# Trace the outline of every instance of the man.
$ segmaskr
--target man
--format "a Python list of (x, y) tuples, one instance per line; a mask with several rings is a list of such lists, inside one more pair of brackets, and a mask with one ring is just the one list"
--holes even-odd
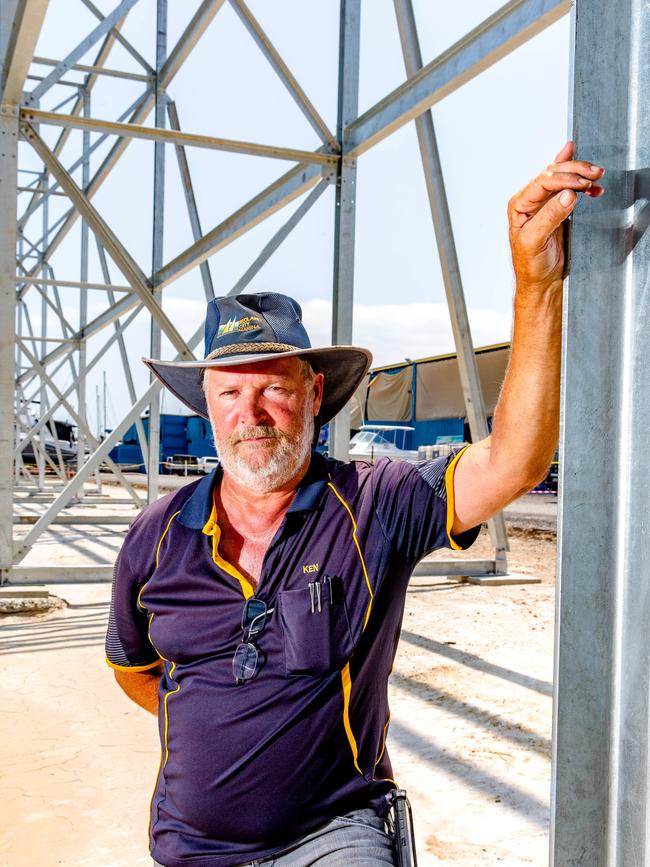
[(394, 864), (394, 853), (384, 825), (388, 794), (395, 786), (385, 743), (389, 722), (387, 683), (398, 640), (408, 579), (416, 562), (436, 547), (466, 548), (473, 542), (484, 520), (542, 479), (557, 445), (564, 222), (575, 205), (577, 190), (598, 197), (603, 169), (572, 159), (573, 145), (568, 143), (549, 167), (509, 202), (510, 237), (516, 281), (511, 359), (489, 437), (451, 457), (414, 466), (401, 462), (343, 464), (318, 455), (310, 449), (318, 429), (344, 406), (368, 370), (371, 354), (357, 347), (311, 348), (295, 301), (273, 292), (216, 299), (208, 305), (205, 360), (187, 363), (146, 361), (157, 376), (193, 410), (211, 419), (221, 464), (211, 475), (159, 500), (143, 511), (130, 530), (116, 564), (106, 655), (124, 692), (158, 717), (162, 749), (160, 769), (151, 805), (151, 847), (155, 863), (171, 867), (218, 867), (268, 861), (279, 867)]

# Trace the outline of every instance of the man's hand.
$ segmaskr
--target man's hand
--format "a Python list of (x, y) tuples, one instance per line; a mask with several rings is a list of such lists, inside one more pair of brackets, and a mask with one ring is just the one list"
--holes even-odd
[(570, 140), (556, 156), (555, 161), (511, 199), (508, 206), (509, 232), (513, 263), (518, 287), (534, 286), (544, 289), (562, 281), (564, 262), (563, 223), (573, 210), (577, 201), (577, 191), (591, 197), (599, 197), (605, 191), (597, 182), (604, 174), (604, 169), (584, 161), (572, 160), (575, 144)]
[(516, 281), (514, 324), (509, 365), (494, 416), (491, 436), (469, 447), (456, 464), (454, 479), (455, 516), (451, 534), (457, 534), (482, 522), (543, 479), (557, 445), (559, 416), (562, 291), (564, 264), (564, 222), (576, 205), (578, 191), (595, 199), (604, 193), (599, 183), (605, 169), (583, 161), (572, 160), (574, 145), (569, 141), (549, 166), (510, 200), (508, 208), (510, 242)]

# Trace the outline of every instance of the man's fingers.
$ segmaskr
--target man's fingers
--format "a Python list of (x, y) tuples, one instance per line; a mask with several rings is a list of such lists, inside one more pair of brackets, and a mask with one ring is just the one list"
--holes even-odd
[(511, 222), (514, 227), (520, 227), (534, 215), (539, 212), (552, 196), (565, 189), (571, 189), (581, 192), (587, 192), (591, 187), (593, 182), (576, 174), (564, 173), (555, 173), (547, 171), (538, 176), (516, 196), (512, 198), (509, 204), (509, 214)]
[(553, 172), (567, 172), (579, 174), (591, 180), (599, 179), (603, 176), (605, 171), (603, 167), (585, 161), (571, 160), (569, 161), (556, 161), (548, 166), (547, 170)]
[(569, 140), (557, 154), (554, 160), (557, 163), (563, 161), (570, 160), (573, 155), (575, 145), (573, 141)]
[(521, 239), (525, 241), (526, 246), (537, 247), (543, 246), (549, 237), (566, 219), (574, 208), (577, 201), (577, 194), (572, 190), (566, 189), (554, 195), (544, 205), (526, 224), (521, 233)]

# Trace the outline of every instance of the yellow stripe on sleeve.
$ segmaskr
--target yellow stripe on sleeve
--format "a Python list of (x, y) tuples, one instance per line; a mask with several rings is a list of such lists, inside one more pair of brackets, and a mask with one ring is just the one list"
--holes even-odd
[(451, 535), (455, 517), (454, 488), (454, 476), (455, 468), (460, 458), (465, 451), (467, 446), (457, 453), (453, 459), (449, 464), (445, 472), (445, 485), (447, 502), (446, 531), (452, 550), (462, 550), (461, 546), (459, 546)]
[(160, 660), (156, 660), (155, 662), (144, 665), (130, 666), (125, 666), (114, 663), (106, 656), (106, 663), (112, 668), (116, 670), (135, 673), (141, 672), (152, 669), (160, 664)]

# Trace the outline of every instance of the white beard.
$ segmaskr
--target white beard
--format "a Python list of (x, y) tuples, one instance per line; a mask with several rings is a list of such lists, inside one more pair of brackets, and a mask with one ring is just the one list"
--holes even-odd
[[(293, 434), (286, 434), (275, 429), (262, 426), (244, 428), (226, 440), (221, 438), (212, 418), (210, 420), (220, 462), (225, 472), (244, 487), (259, 493), (269, 492), (280, 488), (296, 476), (307, 460), (310, 453), (314, 434), (313, 396), (307, 395), (304, 402), (299, 426)], [(277, 444), (272, 448), (263, 450), (263, 460), (236, 453), (236, 443), (239, 439), (270, 435), (277, 437)]]

